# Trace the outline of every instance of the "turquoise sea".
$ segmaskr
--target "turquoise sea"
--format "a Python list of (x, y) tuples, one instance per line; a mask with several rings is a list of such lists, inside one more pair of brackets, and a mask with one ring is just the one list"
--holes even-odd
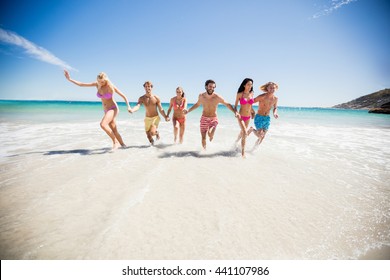
[[(144, 108), (133, 114), (128, 113), (124, 103), (119, 103), (118, 128), (128, 148), (111, 152), (111, 141), (99, 126), (103, 111), (100, 103), (71, 101), (18, 101), (0, 100), (0, 259), (156, 259), (227, 260), (356, 259), (363, 258), (374, 250), (383, 250), (386, 258), (390, 259), (390, 115), (375, 115), (362, 110), (280, 107), (278, 120), (271, 117), (271, 126), (260, 148), (252, 149), (256, 140), (253, 135), (247, 138), (247, 158), (241, 158), (240, 145), (235, 143), (239, 130), (237, 121), (229, 110), (223, 106), (218, 109), (219, 123), (213, 142), (207, 141), (207, 151), (202, 150), (199, 130), (200, 108), (188, 114), (183, 145), (174, 145), (172, 122), (161, 121), (159, 127), (161, 138), (154, 147), (150, 146), (144, 132)], [(168, 104), (162, 104), (167, 111)]]
[[(49, 122), (64, 121), (82, 121), (95, 119), (102, 116), (101, 102), (63, 101), (26, 101), (0, 100), (0, 120), (4, 121), (9, 120), (16, 120), (37, 121), (44, 120)], [(356, 110), (344, 109), (322, 108), (294, 107), (287, 107), (279, 106), (279, 113), (283, 122), (300, 124), (333, 126), (340, 127), (345, 127), (384, 128), (390, 128), (390, 115), (378, 114), (369, 114), (367, 110)], [(232, 113), (224, 106), (220, 104), (218, 112), (220, 117), (227, 117)], [(119, 117), (123, 118), (126, 113), (126, 108), (124, 102), (117, 102), (124, 113)], [(201, 109), (199, 109), (192, 114), (200, 117)], [(163, 107), (166, 111), (170, 105), (167, 103), (163, 103)], [(137, 105), (133, 101), (130, 106)], [(193, 106), (190, 103), (188, 107)], [(140, 112), (136, 115), (142, 115)]]

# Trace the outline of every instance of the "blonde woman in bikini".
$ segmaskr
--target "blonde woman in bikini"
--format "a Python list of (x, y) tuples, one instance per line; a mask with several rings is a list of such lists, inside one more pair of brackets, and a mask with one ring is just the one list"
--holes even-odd
[(170, 114), (170, 113), (173, 108), (173, 114), (172, 119), (174, 130), (174, 141), (176, 144), (178, 132), (180, 131), (179, 136), (179, 144), (183, 143), (183, 138), (185, 130), (186, 115), (183, 112), (183, 110), (187, 109), (187, 101), (185, 97), (185, 93), (181, 87), (177, 87), (176, 90), (176, 96), (172, 98), (171, 97), (169, 108), (167, 114), (168, 119)]
[(131, 112), (137, 112), (142, 104), (145, 108), (145, 119), (144, 119), (146, 135), (151, 145), (154, 145), (154, 141), (153, 137), (156, 137), (156, 141), (161, 138), (157, 129), (160, 121), (160, 117), (159, 116), (158, 111), (162, 114), (166, 121), (170, 121), (168, 117), (165, 113), (162, 107), (161, 103), (160, 98), (152, 93), (153, 84), (149, 80), (144, 83), (145, 94), (139, 98), (136, 106), (134, 106)]
[(104, 116), (100, 123), (101, 128), (105, 131), (112, 141), (113, 143), (113, 150), (117, 149), (119, 146), (126, 147), (123, 141), (121, 136), (118, 131), (116, 123), (116, 118), (119, 112), (119, 109), (117, 104), (113, 98), (114, 93), (116, 93), (123, 98), (126, 103), (128, 111), (131, 113), (131, 108), (127, 98), (117, 87), (113, 85), (104, 72), (99, 73), (97, 76), (97, 81), (89, 83), (85, 83), (81, 82), (71, 79), (70, 75), (68, 71), (64, 70), (64, 74), (67, 80), (81, 87), (97, 87), (97, 97), (101, 99), (104, 112)]
[(189, 109), (184, 111), (185, 115), (190, 112), (202, 105), (203, 109), (202, 115), (200, 121), (200, 129), (202, 141), (202, 145), (205, 150), (206, 148), (206, 136), (208, 135), (210, 141), (212, 141), (218, 124), (217, 109), (219, 103), (224, 105), (235, 114), (236, 117), (240, 117), (237, 111), (218, 94), (214, 92), (216, 87), (216, 83), (212, 80), (207, 80), (205, 83), (206, 92), (199, 94), (198, 101)]
[(256, 128), (255, 130), (252, 126), (248, 131), (248, 136), (252, 131), (258, 138), (256, 142), (255, 147), (259, 146), (262, 142), (269, 128), (270, 124), (270, 117), (269, 115), (272, 108), (273, 108), (273, 115), (276, 120), (278, 118), (277, 107), (278, 98), (274, 94), (278, 87), (276, 83), (272, 82), (268, 82), (259, 88), (265, 93), (259, 95), (254, 99), (254, 103), (259, 103), (258, 110), (256, 115), (254, 119), (254, 123)]
[(242, 82), (237, 92), (234, 109), (237, 110), (238, 104), (240, 104), (239, 115), (240, 113), (240, 118), (238, 120), (241, 130), (239, 135), (236, 141), (237, 143), (241, 138), (242, 157), (245, 157), (245, 147), (247, 135), (248, 128), (249, 124), (254, 112), (252, 106), (254, 102), (253, 93), (253, 80), (249, 78), (245, 78)]

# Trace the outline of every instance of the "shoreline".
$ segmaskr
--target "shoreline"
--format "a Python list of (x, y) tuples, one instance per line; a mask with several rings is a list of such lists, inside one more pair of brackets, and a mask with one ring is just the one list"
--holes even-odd
[(387, 218), (390, 208), (388, 179), (390, 146), (390, 127), (387, 119), (367, 118), (354, 114), (332, 114), (328, 110), (287, 112), (282, 120), (274, 121), (265, 141), (259, 149), (253, 151), (255, 136), (247, 139), (248, 157), (243, 161), (234, 142), (239, 132), (237, 122), (228, 109), (220, 110), (220, 122), (215, 140), (207, 145), (207, 151), (201, 152), (199, 129), (199, 111), (189, 116), (184, 143), (180, 145), (173, 145), (172, 123), (162, 122), (159, 128), (162, 136), (156, 147), (149, 147), (144, 132), (143, 113), (130, 117), (126, 114), (117, 122), (128, 147), (109, 154), (110, 143), (103, 131), (97, 125), (102, 114), (101, 105), (94, 111), (90, 110), (95, 106), (31, 106), (27, 104), (1, 116), (6, 121), (2, 123), (2, 173), (1, 189), (2, 205), (0, 251), (5, 258), (30, 259), (187, 259), (362, 260), (389, 260), (389, 222)]

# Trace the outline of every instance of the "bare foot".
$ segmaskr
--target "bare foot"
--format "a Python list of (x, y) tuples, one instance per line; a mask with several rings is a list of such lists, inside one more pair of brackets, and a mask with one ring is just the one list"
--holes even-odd
[(256, 141), (256, 145), (259, 146), (262, 142), (263, 139), (259, 139)]
[(203, 150), (206, 150), (206, 139), (203, 140), (202, 138), (202, 144)]
[(213, 132), (212, 134), (209, 130), (208, 133), (210, 143), (213, 139)]
[(119, 142), (114, 142), (112, 149), (112, 151), (114, 151), (118, 149), (120, 145)]

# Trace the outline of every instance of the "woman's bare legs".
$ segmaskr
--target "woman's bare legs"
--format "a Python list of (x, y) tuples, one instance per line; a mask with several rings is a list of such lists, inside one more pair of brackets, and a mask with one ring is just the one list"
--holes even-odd
[(109, 124), (109, 125), (114, 134), (116, 139), (122, 147), (126, 147), (125, 143), (124, 143), (122, 138), (117, 129), (117, 127), (115, 119)]
[(100, 123), (101, 128), (104, 130), (111, 139), (113, 143), (113, 150), (117, 149), (120, 145), (125, 146), (121, 137), (117, 130), (116, 124), (115, 122), (115, 118), (117, 114), (117, 109), (113, 110), (110, 110), (106, 112), (103, 118)]
[(242, 157), (245, 158), (245, 149), (247, 134), (247, 128), (249, 124), (249, 119), (248, 121), (244, 121), (240, 119), (238, 119), (239, 124), (241, 128), (240, 134), (239, 135), (236, 141), (236, 143), (241, 139)]
[(174, 134), (174, 143), (176, 143), (177, 139), (177, 137), (179, 129), (179, 125), (180, 125), (178, 121), (175, 119), (173, 120)]
[(180, 124), (179, 140), (180, 145), (181, 144), (183, 143), (185, 128), (185, 120), (184, 122)]

